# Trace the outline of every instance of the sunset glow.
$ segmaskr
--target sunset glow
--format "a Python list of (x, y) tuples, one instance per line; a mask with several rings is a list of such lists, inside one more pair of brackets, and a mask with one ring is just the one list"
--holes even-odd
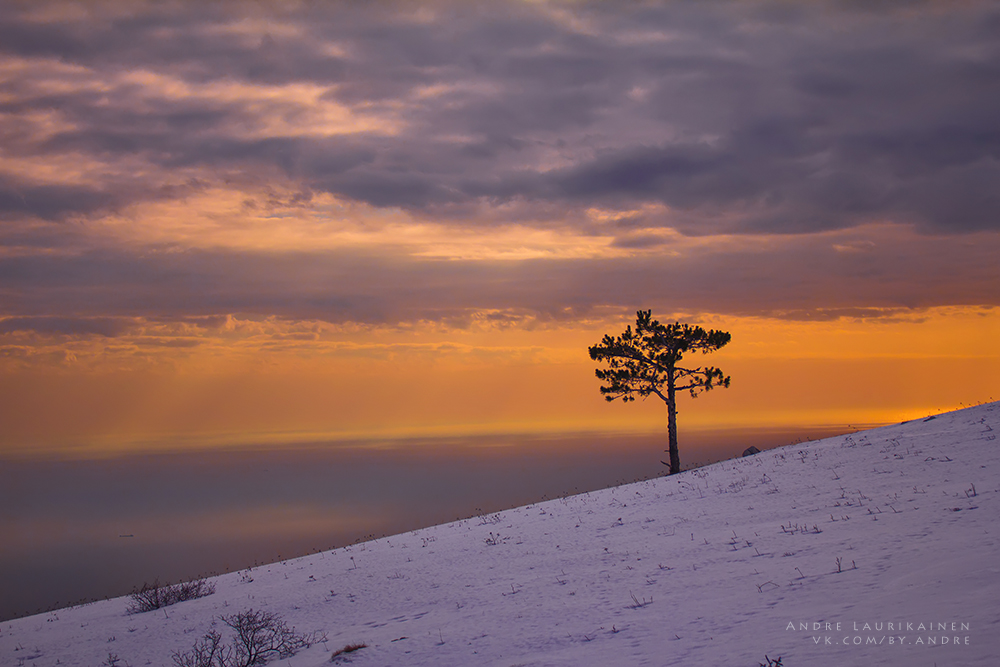
[(996, 398), (1000, 366), (1000, 151), (996, 7), (990, 3), (929, 3), (919, 10), (826, 3), (510, 3), (177, 3), (9, 4), (1, 18), (0, 71), (0, 454), (87, 453), (411, 436), (664, 429), (662, 404), (612, 405), (601, 400), (586, 347), (630, 324), (637, 310), (732, 332), (732, 343), (709, 360), (733, 376), (732, 388), (680, 403), (683, 429), (888, 423)]

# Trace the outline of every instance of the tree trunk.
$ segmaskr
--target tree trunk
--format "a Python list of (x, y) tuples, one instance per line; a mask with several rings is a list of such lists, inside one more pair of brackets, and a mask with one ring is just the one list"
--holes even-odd
[(676, 410), (676, 399), (675, 380), (672, 366), (668, 373), (667, 392), (668, 434), (670, 470), (668, 474), (672, 475), (680, 472), (680, 466), (677, 433)]

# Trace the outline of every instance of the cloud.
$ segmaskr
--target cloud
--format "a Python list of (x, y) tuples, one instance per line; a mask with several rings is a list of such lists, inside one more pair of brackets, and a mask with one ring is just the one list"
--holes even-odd
[[(143, 165), (143, 176), (105, 178), (92, 190), (28, 191), (23, 199), (9, 193), (2, 202), (9, 212), (46, 218), (92, 214), (108, 204), (164, 196), (161, 186), (180, 167), (206, 181), (234, 176), (263, 182), (277, 173), (305, 188), (383, 207), (426, 211), (515, 199), (577, 207), (660, 203), (687, 213), (685, 221), (663, 220), (688, 234), (806, 232), (891, 220), (954, 233), (997, 228), (1000, 209), (996, 196), (1000, 103), (1000, 57), (997, 53), (998, 11), (988, 3), (929, 4), (914, 12), (825, 2), (792, 9), (780, 3), (726, 3), (707, 6), (662, 2), (632, 6), (499, 3), (339, 4), (247, 9), (238, 5), (150, 5), (120, 13), (111, 5), (63, 19), (14, 4), (0, 15), (0, 44), (14, 70), (4, 86), (7, 116), (35, 126), (37, 138), (10, 149), (18, 157), (84, 154), (105, 162), (108, 171), (136, 175), (127, 165)], [(55, 111), (63, 126), (45, 135), (32, 112)]]
[(52, 316), (38, 316), (34, 317), (11, 317), (0, 319), (0, 334), (24, 331), (30, 331), (45, 334), (82, 335), (96, 335), (111, 338), (119, 336), (130, 328), (130, 322), (119, 318), (97, 317), (87, 317), (83, 318)]
[(0, 220), (20, 219), (28, 215), (45, 220), (60, 220), (70, 215), (86, 215), (106, 210), (115, 203), (115, 197), (110, 193), (95, 189), (73, 185), (21, 183), (0, 174)]
[[(225, 327), (225, 315), (379, 325), (437, 322), (460, 326), (476, 313), (484, 312), (543, 320), (573, 320), (610, 308), (626, 312), (641, 306), (669, 312), (710, 312), (737, 315), (763, 315), (809, 319), (831, 312), (877, 312), (870, 309), (918, 309), (946, 305), (1000, 305), (1000, 277), (994, 257), (1000, 250), (996, 236), (986, 232), (952, 242), (887, 225), (808, 236), (773, 236), (757, 247), (740, 242), (738, 237), (685, 247), (666, 258), (658, 249), (623, 256), (496, 261), (423, 258), (377, 251), (267, 252), (208, 250), (126, 252), (97, 250), (71, 256), (0, 256), (0, 280), (5, 286), (7, 308), (20, 316), (4, 320), (6, 328), (32, 328), (53, 331), (73, 326), (110, 336), (120, 320), (88, 318), (154, 318), (204, 330)], [(65, 312), (76, 313), (79, 320), (62, 319)], [(633, 245), (651, 244), (639, 235)]]
[(471, 326), (490, 314), (512, 326), (583, 319), (594, 313), (648, 307), (667, 312), (707, 312), (806, 319), (854, 313), (860, 317), (945, 305), (1000, 304), (996, 232), (1000, 226), (1000, 12), (992, 2), (906, 4), (664, 1), (647, 3), (486, 2), (90, 5), (13, 3), (0, 8), (0, 270), (2, 335), (122, 336), (121, 322), (160, 324), (135, 346), (194, 345), (190, 328), (218, 333), (231, 316), (383, 326)]

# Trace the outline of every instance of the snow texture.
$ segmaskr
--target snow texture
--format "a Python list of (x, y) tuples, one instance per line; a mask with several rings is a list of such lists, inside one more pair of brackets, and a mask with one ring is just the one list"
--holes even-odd
[(328, 639), (275, 664), (301, 666), (330, 664), (332, 652), (358, 642), (368, 646), (339, 656), (334, 661), (359, 667), (392, 665), (487, 666), (686, 665), (753, 667), (780, 657), (784, 667), (871, 665), (996, 665), (1000, 651), (1000, 477), (1000, 404), (992, 403), (925, 419), (773, 450), (666, 477), (508, 510), (213, 578), (215, 594), (148, 613), (127, 615), (128, 598), (107, 600), (6, 622), (0, 626), (0, 665), (96, 667), (116, 655), (120, 666), (171, 665), (174, 651), (186, 651), (213, 626), (227, 634), (218, 617), (253, 608), (275, 612), (301, 633), (324, 632)]

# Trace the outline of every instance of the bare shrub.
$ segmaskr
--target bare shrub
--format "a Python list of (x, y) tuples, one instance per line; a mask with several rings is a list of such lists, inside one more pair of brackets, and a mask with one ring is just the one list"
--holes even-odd
[(160, 586), (157, 581), (152, 585), (145, 584), (130, 595), (130, 603), (126, 613), (133, 614), (147, 612), (188, 600), (207, 596), (215, 593), (215, 585), (203, 579), (171, 585)]
[[(122, 661), (117, 654), (111, 653), (109, 652), (107, 660), (105, 662), (101, 663), (101, 667), (119, 667), (119, 665)], [(129, 667), (127, 662), (125, 662), (125, 667)]]
[(251, 609), (228, 617), (224, 616), (221, 620), (235, 631), (237, 642), (234, 649), (238, 666), (243, 667), (264, 663), (272, 653), (281, 658), (286, 658), (311, 645), (316, 639), (295, 632), (294, 628), (289, 628), (279, 615), (265, 611)]
[(495, 546), (506, 543), (510, 538), (508, 537), (502, 537), (499, 533), (495, 536), (491, 531), (488, 537), (484, 539), (486, 545), (491, 546)]
[(214, 629), (196, 641), (191, 651), (186, 653), (175, 652), (172, 656), (176, 667), (226, 667), (233, 664), (232, 660), (233, 648), (222, 644), (222, 638), (220, 633)]
[(249, 609), (237, 614), (219, 617), (221, 621), (233, 630), (235, 640), (230, 644), (223, 643), (221, 634), (214, 629), (195, 642), (191, 651), (185, 653), (175, 652), (172, 657), (176, 667), (248, 667), (265, 664), (271, 657), (287, 658), (315, 643), (325, 640), (325, 635), (318, 633), (306, 635), (296, 632), (279, 615), (262, 610)]

